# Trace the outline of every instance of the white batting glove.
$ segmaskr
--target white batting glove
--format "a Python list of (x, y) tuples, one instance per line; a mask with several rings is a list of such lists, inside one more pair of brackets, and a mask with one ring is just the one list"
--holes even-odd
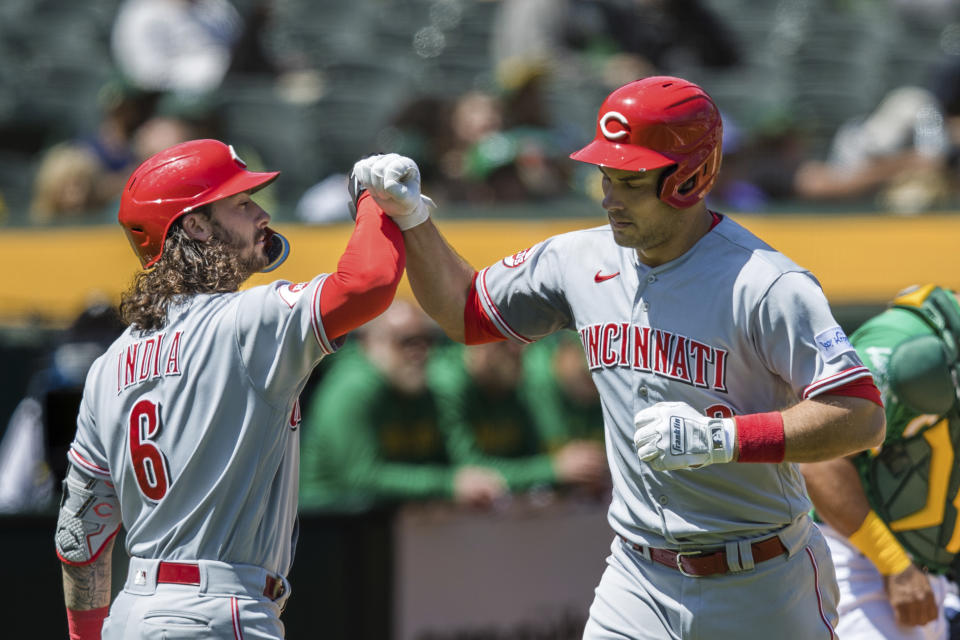
[(730, 462), (733, 458), (736, 435), (736, 422), (729, 418), (709, 418), (699, 413), (687, 404), (678, 402), (661, 402), (638, 412), (634, 419), (636, 429), (634, 441), (640, 459), (648, 463), (652, 469), (660, 471), (703, 467), (710, 464)]
[(392, 153), (371, 156), (358, 161), (354, 166), (352, 174), (359, 182), (362, 187), (369, 191), (377, 203), (396, 223), (401, 230), (406, 230), (425, 222), (429, 217), (430, 208), (436, 206), (430, 198), (421, 194), (421, 180), (418, 166), (413, 160), (407, 157)]

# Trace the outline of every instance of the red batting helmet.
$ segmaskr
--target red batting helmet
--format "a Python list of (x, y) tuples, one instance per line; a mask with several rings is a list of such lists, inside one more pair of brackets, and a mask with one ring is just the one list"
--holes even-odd
[[(697, 85), (677, 77), (655, 76), (635, 81), (621, 87), (608, 96), (599, 110), (595, 140), (569, 157), (583, 162), (630, 171), (643, 171), (673, 166), (675, 170), (666, 172), (660, 186), (659, 199), (676, 208), (686, 208), (700, 201), (714, 184), (721, 162), (722, 121), (718, 110), (712, 99)], [(680, 190), (692, 178), (693, 186)]]
[(200, 139), (178, 144), (154, 155), (140, 165), (129, 178), (121, 197), (119, 220), (144, 268), (152, 267), (161, 257), (165, 238), (173, 222), (185, 214), (218, 200), (246, 191), (255, 191), (269, 185), (280, 172), (261, 173), (248, 171), (232, 147), (216, 140)]

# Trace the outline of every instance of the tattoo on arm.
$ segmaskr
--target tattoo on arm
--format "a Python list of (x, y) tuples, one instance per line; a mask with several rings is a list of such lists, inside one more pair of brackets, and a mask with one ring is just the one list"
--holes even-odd
[(62, 564), (63, 581), (65, 604), (67, 608), (75, 610), (90, 610), (110, 605), (112, 564), (111, 556), (113, 547), (112, 540), (96, 560), (90, 564), (82, 566), (75, 566)]

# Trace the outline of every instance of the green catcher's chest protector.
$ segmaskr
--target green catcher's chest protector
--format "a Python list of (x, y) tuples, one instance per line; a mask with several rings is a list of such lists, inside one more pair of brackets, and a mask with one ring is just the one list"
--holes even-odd
[(958, 399), (958, 338), (960, 334), (960, 308), (952, 293), (933, 285), (926, 285), (894, 299), (893, 307), (916, 313), (932, 329), (932, 335), (912, 337), (896, 345), (891, 352), (887, 372), (889, 391), (888, 402), (900, 403), (917, 413), (923, 427), (919, 430), (908, 430), (902, 438), (887, 442), (876, 456), (866, 452), (858, 456), (857, 463), (870, 504), (917, 563), (937, 572), (960, 572), (960, 454), (960, 403)]

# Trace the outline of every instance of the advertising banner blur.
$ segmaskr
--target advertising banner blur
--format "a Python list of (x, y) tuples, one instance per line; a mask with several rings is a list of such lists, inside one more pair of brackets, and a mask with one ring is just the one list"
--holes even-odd
[(473, 640), (502, 640), (528, 638), (548, 640), (580, 640), (594, 591), (603, 571), (613, 535), (605, 519), (609, 498), (558, 498), (552, 494), (535, 494), (516, 496), (488, 511), (470, 510), (447, 504), (409, 505), (401, 509), (395, 522), (394, 610), (395, 640), (439, 640), (469, 638)]

